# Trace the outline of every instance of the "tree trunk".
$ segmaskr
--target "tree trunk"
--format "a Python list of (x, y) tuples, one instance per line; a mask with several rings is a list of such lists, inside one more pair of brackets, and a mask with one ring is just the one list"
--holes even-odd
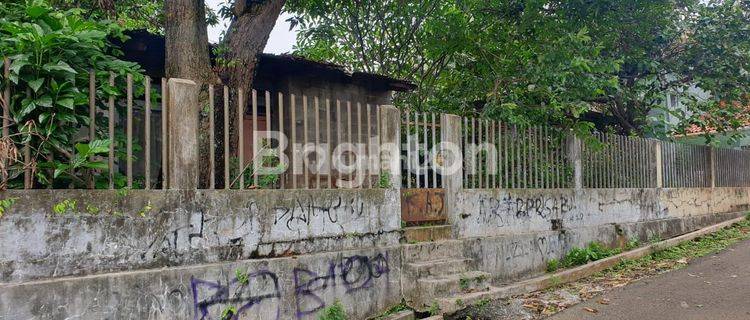
[(200, 85), (204, 85), (216, 78), (211, 69), (205, 13), (205, 5), (203, 0), (165, 0), (164, 11), (166, 15), (165, 31), (166, 53), (166, 74), (168, 78), (176, 77), (188, 79), (195, 81)]
[[(241, 88), (245, 93), (245, 103), (251, 102), (251, 92), (254, 78), (257, 59), (257, 55), (262, 52), (266, 45), (271, 32), (286, 0), (268, 0), (266, 1), (237, 1), (232, 10), (236, 18), (230, 24), (223, 44), (228, 48), (225, 60), (231, 62), (232, 67), (218, 66), (219, 72), (223, 83), (231, 88), (234, 93), (230, 97), (230, 113), (229, 117), (230, 127), (231, 146), (238, 146), (238, 128), (241, 123), (237, 113), (238, 99), (236, 92)], [(217, 152), (216, 163), (223, 165), (223, 155)], [(231, 148), (230, 156), (236, 157), (240, 151), (236, 148)], [(249, 162), (252, 159), (244, 159)]]
[(250, 90), (252, 86), (257, 58), (266, 45), (270, 34), (280, 14), (286, 0), (267, 0), (265, 1), (237, 1), (233, 9), (236, 18), (229, 26), (225, 42), (228, 48), (227, 59), (235, 63), (235, 67), (226, 69), (222, 72), (222, 79), (234, 88)]
[[(232, 62), (233, 68), (224, 68), (219, 66), (220, 74), (224, 84), (230, 87), (233, 93), (230, 99), (230, 156), (237, 156), (238, 126), (240, 122), (237, 116), (237, 89), (243, 89), (249, 94), (252, 87), (257, 57), (264, 47), (286, 0), (271, 0), (261, 1), (237, 0), (232, 9), (235, 16), (227, 32), (224, 45), (229, 49), (225, 59)], [(201, 87), (201, 104), (205, 105), (208, 99), (207, 90), (208, 84), (217, 84), (219, 79), (213, 71), (210, 60), (205, 12), (205, 4), (203, 0), (165, 0), (166, 76), (184, 78), (196, 81)], [(223, 114), (221, 89), (217, 86), (215, 103), (216, 155), (215, 159), (217, 187), (223, 187), (223, 172), (228, 169), (223, 167), (224, 158), (223, 149)], [(200, 175), (201, 187), (205, 187), (210, 173), (208, 157), (208, 118), (203, 113), (200, 125), (200, 151), (201, 156)]]

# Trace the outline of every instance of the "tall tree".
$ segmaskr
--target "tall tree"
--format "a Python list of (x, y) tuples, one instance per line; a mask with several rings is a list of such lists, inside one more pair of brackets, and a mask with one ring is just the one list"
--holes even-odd
[[(201, 86), (201, 99), (204, 105), (207, 99), (207, 84), (214, 83), (221, 79), (224, 85), (249, 92), (252, 87), (257, 56), (264, 48), (284, 4), (285, 0), (242, 0), (231, 2), (219, 12), (231, 21), (222, 41), (218, 46), (218, 56), (216, 68), (212, 69), (209, 53), (205, 7), (204, 0), (165, 0), (166, 77), (178, 77), (196, 80)], [(235, 111), (228, 116), (232, 145), (238, 142), (238, 127), (242, 124)], [(208, 181), (207, 176), (210, 171), (207, 150), (201, 150), (201, 181)], [(204, 141), (208, 139), (208, 118), (204, 115), (201, 119), (200, 130), (204, 133), (199, 136)], [(229, 168), (222, 168), (224, 154), (217, 153), (218, 174)], [(220, 108), (216, 115), (217, 127), (222, 127), (223, 112)], [(244, 108), (237, 103), (235, 95), (231, 95), (231, 105)], [(224, 143), (223, 139), (217, 138), (217, 147), (221, 149)], [(207, 149), (208, 143), (200, 143), (201, 148)], [(233, 147), (234, 156), (238, 151)]]
[(165, 65), (166, 76), (172, 78), (182, 78), (194, 80), (200, 84), (207, 84), (216, 78), (212, 71), (209, 50), (205, 6), (202, 0), (168, 0), (164, 2), (165, 22), (166, 61)]
[[(732, 0), (610, 0), (588, 1), (538, 0), (431, 0), (418, 4), (409, 1), (385, 0), (374, 4), (366, 1), (290, 0), (289, 9), (296, 15), (293, 20), (300, 25), (297, 52), (312, 58), (332, 60), (354, 69), (361, 69), (401, 76), (421, 84), (419, 91), (405, 97), (404, 102), (422, 108), (479, 112), (513, 122), (530, 123), (558, 122), (566, 126), (585, 126), (584, 115), (601, 114), (608, 129), (624, 133), (661, 135), (680, 131), (690, 124), (723, 130), (730, 129), (741, 123), (741, 105), (747, 105), (746, 93), (750, 91), (748, 17), (748, 1)], [(667, 93), (679, 93), (692, 112), (662, 111)], [(419, 70), (421, 57), (441, 62), (434, 73), (414, 74), (410, 70)], [(671, 113), (684, 121), (676, 127), (652, 125), (666, 123), (657, 115)], [(413, 37), (396, 37), (404, 30)], [(404, 58), (403, 38), (408, 49)], [(700, 88), (711, 95), (700, 95)]]

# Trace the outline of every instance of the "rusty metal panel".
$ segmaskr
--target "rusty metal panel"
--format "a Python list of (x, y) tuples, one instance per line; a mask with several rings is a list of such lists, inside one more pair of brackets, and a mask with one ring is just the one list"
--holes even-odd
[(407, 223), (431, 222), (447, 220), (444, 203), (445, 195), (444, 189), (401, 189), (401, 196), (402, 220)]

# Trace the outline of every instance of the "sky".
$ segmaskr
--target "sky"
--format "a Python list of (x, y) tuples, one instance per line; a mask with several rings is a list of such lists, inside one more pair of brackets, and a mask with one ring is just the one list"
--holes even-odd
[[(292, 15), (286, 13), (282, 13), (277, 21), (275, 26), (271, 33), (266, 47), (263, 51), (267, 53), (279, 54), (291, 52), (296, 40), (296, 30), (289, 31), (289, 23), (284, 21)], [(229, 21), (222, 21), (219, 25), (212, 27), (209, 26), (208, 33), (209, 42), (214, 43), (218, 42), (222, 31), (226, 29)], [(206, 4), (215, 10), (218, 10), (220, 6), (226, 0), (206, 0)]]

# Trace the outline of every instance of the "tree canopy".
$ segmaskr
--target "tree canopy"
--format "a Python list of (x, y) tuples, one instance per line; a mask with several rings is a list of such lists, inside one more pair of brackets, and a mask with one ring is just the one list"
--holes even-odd
[[(661, 136), (682, 131), (690, 125), (725, 130), (742, 125), (741, 106), (746, 105), (750, 79), (747, 71), (750, 58), (748, 27), (750, 27), (748, 1), (650, 0), (551, 1), (547, 0), (432, 0), (417, 2), (393, 0), (376, 1), (289, 0), (286, 9), (294, 14), (292, 20), (299, 28), (296, 52), (313, 59), (328, 60), (356, 69), (387, 74), (411, 80), (420, 85), (418, 92), (401, 96), (400, 104), (420, 109), (478, 113), (516, 123), (558, 123), (564, 127), (585, 128), (592, 115), (603, 115), (598, 120), (601, 130), (612, 130), (627, 134), (647, 134)], [(689, 112), (662, 109), (667, 92), (681, 95)], [(662, 117), (670, 111), (682, 121), (676, 126), (668, 126)], [(709, 99), (698, 99), (701, 91), (710, 93)]]

